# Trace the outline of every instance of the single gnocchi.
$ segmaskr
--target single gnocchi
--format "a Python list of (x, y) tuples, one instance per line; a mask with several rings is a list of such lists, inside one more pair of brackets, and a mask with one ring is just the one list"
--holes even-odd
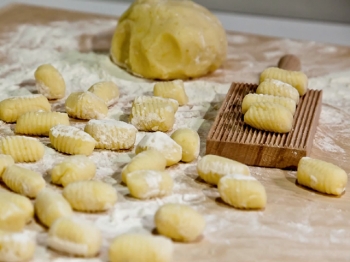
[(52, 168), (50, 172), (51, 178), (52, 183), (64, 186), (64, 187), (73, 182), (85, 180), (89, 180), (93, 178), (96, 172), (96, 166), (94, 162), (84, 155), (74, 155), (76, 156), (71, 156), (65, 159), (61, 162), (57, 164)]
[(25, 222), (28, 223), (31, 221), (34, 215), (34, 208), (32, 203), (27, 197), (14, 193), (5, 190), (1, 190), (0, 188), (0, 198), (6, 199), (6, 201), (10, 202), (18, 206), (20, 209), (24, 214), (25, 218)]
[(188, 128), (179, 128), (173, 133), (172, 133), (171, 137), (175, 142), (181, 146), (182, 150), (182, 156), (181, 161), (186, 162), (191, 162), (197, 158), (199, 154), (200, 148), (200, 138), (197, 132), (192, 129)]
[(253, 177), (240, 174), (230, 174), (225, 176), (220, 179), (218, 185), (218, 189), (221, 199), (226, 203), (236, 208), (243, 209), (261, 209), (265, 207), (267, 199), (266, 192), (264, 186), (257, 180)]
[(133, 147), (136, 139), (137, 129), (133, 125), (120, 121), (110, 119), (106, 120), (90, 120), (85, 127), (84, 131), (92, 136), (97, 142), (95, 148), (101, 149), (116, 150), (122, 150), (129, 149)]
[(70, 217), (63, 217), (56, 220), (49, 229), (47, 242), (49, 247), (53, 249), (67, 254), (72, 255), (83, 257), (92, 257), (96, 256), (99, 252), (101, 247), (102, 241), (102, 237), (101, 233), (98, 228), (89, 222), (81, 219)]
[(73, 118), (89, 120), (92, 119), (101, 119), (105, 118), (108, 112), (108, 107), (103, 99), (90, 92), (86, 91), (87, 92), (74, 92), (70, 94), (66, 100), (65, 105), (65, 109), (69, 116)]
[(34, 204), (35, 210), (36, 215), (42, 224), (48, 227), (50, 227), (58, 218), (63, 217), (70, 217), (73, 213), (72, 208), (68, 202), (60, 193), (56, 192), (51, 189), (43, 189), (37, 196)]
[(175, 100), (178, 101), (178, 102), (180, 106), (184, 105), (188, 103), (188, 98), (184, 88), (184, 84), (182, 80), (175, 80), (173, 81), (163, 82), (159, 82), (155, 83), (153, 91), (154, 96), (157, 96), (165, 98), (170, 98)]
[(337, 166), (331, 163), (324, 161), (307, 157), (303, 157), (299, 162), (297, 170), (297, 182), (301, 185), (311, 188), (319, 192), (338, 196), (342, 194), (345, 190), (347, 184), (348, 178), (347, 174), (344, 170)]
[(145, 199), (157, 197), (162, 197), (168, 195), (172, 193), (173, 185), (173, 180), (170, 175), (166, 172), (162, 171), (150, 170), (137, 170), (130, 173), (126, 175), (126, 183), (131, 195), (132, 196), (139, 199)]
[(14, 160), (12, 156), (10, 155), (0, 154), (0, 180), (1, 178), (3, 173), (7, 167), (14, 164)]
[(0, 102), (0, 120), (10, 123), (12, 122), (16, 122), (19, 116), (27, 112), (36, 111), (40, 111), (40, 110), (48, 112), (52, 111), (51, 110), (51, 106), (47, 98), (39, 93), (34, 95), (18, 96), (5, 99)]
[(190, 242), (196, 240), (202, 233), (205, 227), (205, 221), (202, 215), (189, 206), (182, 204), (165, 204), (156, 211), (155, 217), (155, 223), (158, 233), (165, 236), (177, 241), (186, 242)]
[(257, 129), (267, 131), (279, 133), (287, 133), (291, 131), (293, 126), (293, 116), (289, 110), (285, 107), (279, 104), (273, 103), (266, 103), (262, 102), (260, 103), (256, 103), (251, 106), (248, 110), (244, 116), (244, 122), (248, 125)]
[(99, 212), (107, 210), (113, 206), (117, 201), (117, 193), (115, 189), (110, 185), (100, 181), (80, 181), (71, 183), (65, 187), (63, 191), (63, 195), (74, 209), (78, 211), (89, 212)]
[(1, 232), (0, 230), (0, 261), (7, 262), (19, 262), (31, 260), (33, 258), (36, 248), (36, 243), (35, 239), (27, 233), (19, 233)]
[(2, 179), (6, 186), (14, 192), (26, 196), (30, 198), (35, 198), (40, 191), (44, 188), (46, 184), (44, 179), (43, 179), (42, 175), (36, 172), (16, 165), (12, 165), (7, 168), (4, 173)]
[(164, 133), (159, 131), (155, 132), (146, 134), (140, 141), (136, 147), (135, 151), (137, 155), (138, 154), (143, 151), (151, 149), (157, 150), (163, 154), (166, 160), (166, 165), (169, 166), (176, 164), (182, 159), (182, 150), (181, 146), (174, 141), (171, 137)]
[(96, 83), (89, 88), (88, 91), (103, 99), (107, 106), (109, 106), (117, 102), (119, 98), (119, 89), (117, 85), (114, 82), (110, 81), (104, 81)]
[(213, 155), (206, 155), (199, 160), (197, 166), (197, 170), (199, 177), (208, 183), (213, 185), (217, 185), (220, 179), (224, 176), (230, 174), (242, 174), (250, 176), (250, 171), (247, 165), (241, 163), (224, 157)]
[[(7, 199), (1, 197), (0, 200), (0, 230), (12, 232), (17, 232), (22, 231), (26, 224), (28, 218), (19, 205), (12, 201), (8, 201)], [(1, 247), (0, 250), (1, 252)]]
[(50, 141), (54, 149), (60, 152), (73, 155), (90, 155), (93, 151), (95, 147), (96, 143), (95, 139), (93, 139), (90, 135), (76, 127), (62, 125), (58, 125), (51, 128), (49, 134)]
[(39, 92), (40, 93), (49, 99), (60, 99), (64, 97), (65, 96), (66, 86), (65, 82), (62, 76), (58, 70), (53, 66), (50, 64), (43, 64), (37, 68), (34, 74), (36, 82), (36, 86)]
[(172, 261), (174, 249), (173, 244), (170, 240), (162, 236), (155, 236), (143, 234), (129, 233), (117, 237), (113, 240), (109, 248), (109, 262), (123, 262), (127, 261), (134, 262), (170, 262)]
[(287, 83), (285, 83), (275, 79), (267, 79), (262, 82), (259, 85), (256, 91), (257, 94), (274, 95), (272, 96), (286, 97), (291, 99), (295, 101), (296, 105), (299, 103), (299, 94), (297, 90), (292, 86)]
[(39, 136), (48, 136), (50, 130), (53, 126), (60, 125), (70, 125), (69, 118), (66, 113), (54, 112), (45, 112), (41, 111), (39, 112), (28, 112), (20, 116), (17, 121), (15, 128), (15, 133), (19, 134)]

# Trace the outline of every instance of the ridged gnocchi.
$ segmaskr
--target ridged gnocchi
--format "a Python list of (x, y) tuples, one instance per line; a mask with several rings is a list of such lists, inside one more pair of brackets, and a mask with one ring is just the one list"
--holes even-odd
[(257, 180), (253, 177), (240, 174), (230, 174), (225, 176), (220, 179), (218, 185), (218, 189), (221, 199), (226, 203), (236, 208), (243, 209), (261, 209), (265, 207), (267, 199), (266, 192), (264, 186)]
[(297, 170), (297, 182), (301, 185), (311, 188), (319, 192), (338, 196), (342, 194), (345, 190), (347, 184), (348, 178), (347, 174), (344, 170), (337, 166), (331, 163), (324, 161), (307, 157), (303, 157), (299, 162)]
[(186, 162), (191, 162), (197, 158), (199, 154), (200, 148), (200, 138), (197, 132), (192, 129), (188, 128), (180, 128), (175, 131), (175, 132), (171, 134), (171, 138), (178, 144), (181, 146), (182, 150), (182, 156), (181, 161)]
[(261, 130), (279, 133), (287, 133), (291, 131), (293, 126), (293, 116), (289, 110), (285, 107), (279, 104), (275, 103), (270, 103), (260, 102), (252, 105), (248, 110), (244, 116), (244, 122), (250, 126)]
[(94, 162), (84, 155), (74, 155), (76, 156), (71, 156), (65, 159), (61, 162), (57, 164), (52, 168), (50, 172), (51, 178), (52, 183), (60, 185), (64, 187), (73, 182), (85, 180), (89, 180), (93, 178), (96, 172), (96, 166)]
[(75, 118), (88, 120), (93, 119), (101, 119), (105, 118), (108, 112), (108, 107), (103, 99), (88, 91), (84, 92), (74, 92), (69, 95), (65, 103), (65, 107), (66, 111), (70, 117)]
[(143, 234), (130, 233), (128, 234), (124, 234), (115, 238), (112, 242), (109, 248), (109, 262), (124, 262), (128, 261), (133, 262), (170, 262), (174, 260), (172, 260), (174, 249), (172, 241), (162, 236), (155, 236)]
[(178, 101), (178, 102), (180, 106), (184, 105), (188, 103), (188, 98), (184, 88), (184, 84), (182, 80), (175, 80), (173, 81), (163, 82), (159, 82), (155, 83), (153, 91), (154, 96), (157, 96), (165, 98), (170, 98), (175, 100)]
[(193, 241), (199, 237), (202, 233), (205, 227), (205, 221), (202, 215), (189, 206), (182, 204), (174, 204), (165, 204), (158, 209), (155, 215), (155, 223), (158, 233), (165, 236), (177, 241), (185, 242), (189, 242)]
[(41, 111), (51, 112), (51, 106), (47, 98), (40, 94), (38, 95), (36, 94), (34, 95), (18, 96), (5, 99), (0, 102), (0, 120), (7, 122), (16, 122), (19, 116), (27, 112), (34, 111), (38, 111), (43, 110)]
[(15, 128), (15, 133), (20, 134), (28, 135), (43, 136), (48, 136), (50, 130), (53, 126), (60, 125), (70, 125), (69, 118), (66, 113), (54, 112), (45, 112), (39, 111), (41, 112), (28, 112), (20, 116), (17, 121)]
[(0, 154), (11, 155), (15, 162), (35, 162), (39, 160), (43, 157), (45, 149), (43, 144), (37, 139), (29, 137), (21, 136), (8, 136), (0, 138)]
[(84, 257), (91, 257), (95, 256), (99, 253), (102, 242), (102, 237), (101, 233), (98, 228), (89, 222), (84, 220), (71, 217), (69, 218), (63, 217), (56, 220), (49, 229), (47, 242), (49, 247), (55, 250), (72, 255)]
[(261, 82), (256, 90), (257, 95), (258, 94), (263, 94), (276, 96), (285, 97), (289, 98), (295, 101), (296, 104), (300, 103), (299, 102), (299, 94), (297, 90), (292, 86), (287, 83), (282, 82), (278, 80), (272, 79), (267, 79), (262, 82)]
[(34, 204), (36, 216), (44, 226), (50, 227), (58, 218), (63, 217), (70, 217), (73, 213), (72, 208), (68, 202), (60, 193), (56, 192), (51, 189), (43, 189), (37, 196)]
[(10, 155), (0, 154), (0, 180), (1, 178), (3, 173), (7, 167), (14, 164), (14, 160), (12, 156)]
[[(13, 202), (1, 197), (0, 200), (0, 233), (2, 229), (4, 231), (17, 232), (23, 230), (27, 221), (27, 215), (23, 211), (20, 206)], [(0, 250), (1, 252), (1, 247)]]
[(199, 160), (197, 164), (197, 170), (199, 177), (208, 183), (213, 185), (217, 185), (220, 179), (224, 176), (230, 174), (243, 174), (248, 176), (250, 175), (250, 171), (247, 165), (241, 163), (224, 157), (213, 155), (206, 155)]
[(90, 120), (85, 127), (84, 131), (92, 136), (97, 142), (95, 148), (101, 149), (116, 150), (120, 150), (129, 149), (133, 147), (136, 139), (137, 129), (133, 125), (120, 121), (110, 119), (106, 120)]
[(65, 96), (66, 86), (65, 82), (62, 76), (57, 69), (50, 64), (43, 64), (37, 68), (34, 74), (36, 82), (36, 86), (39, 92), (40, 93), (49, 99), (59, 99), (64, 97)]
[(130, 173), (126, 175), (126, 183), (131, 195), (132, 196), (139, 199), (147, 199), (157, 197), (162, 197), (168, 195), (172, 193), (173, 185), (174, 185), (173, 180), (170, 175), (166, 172), (162, 171), (150, 170), (137, 170)]
[(118, 87), (114, 82), (110, 81), (104, 81), (96, 83), (89, 88), (88, 91), (94, 94), (104, 100), (107, 106), (109, 106), (117, 102), (119, 98), (119, 89)]
[(44, 179), (43, 179), (42, 175), (36, 172), (16, 165), (12, 165), (7, 168), (4, 173), (2, 179), (6, 186), (12, 190), (12, 191), (31, 198), (35, 198), (40, 191), (44, 188), (46, 184)]
[(0, 230), (0, 261), (7, 262), (18, 262), (27, 261), (32, 259), (34, 255), (36, 247), (36, 241), (29, 234), (25, 233), (17, 233), (1, 232)]
[(62, 125), (58, 125), (51, 128), (49, 134), (50, 141), (54, 149), (60, 152), (73, 155), (90, 155), (93, 151), (95, 147), (96, 143), (95, 139), (93, 139), (90, 135), (76, 127)]
[(67, 200), (73, 208), (78, 211), (89, 212), (99, 212), (107, 210), (113, 206), (117, 201), (117, 193), (115, 189), (110, 185), (106, 183), (99, 181), (79, 181), (77, 182), (71, 183), (65, 187), (62, 194)]
[(166, 160), (166, 165), (169, 166), (176, 164), (182, 159), (182, 150), (181, 146), (174, 141), (171, 137), (164, 133), (159, 131), (155, 132), (145, 134), (145, 135), (136, 146), (135, 153), (138, 154), (143, 151), (151, 149), (157, 150), (163, 154)]

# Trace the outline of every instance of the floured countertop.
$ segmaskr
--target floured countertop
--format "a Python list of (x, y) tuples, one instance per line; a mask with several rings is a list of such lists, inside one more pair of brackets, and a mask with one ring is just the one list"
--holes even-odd
[[(128, 195), (128, 189), (121, 184), (120, 170), (134, 155), (133, 151), (123, 153), (97, 149), (90, 157), (97, 165), (96, 179), (112, 184), (118, 191), (119, 202), (108, 212), (95, 214), (74, 213), (78, 217), (83, 217), (94, 222), (102, 231), (104, 238), (101, 254), (97, 258), (89, 259), (70, 258), (45, 247), (46, 229), (34, 221), (26, 227), (26, 232), (36, 237), (39, 244), (33, 261), (107, 261), (107, 250), (111, 240), (117, 235), (127, 232), (150, 232), (154, 229), (153, 216), (158, 207), (164, 203), (187, 203), (204, 215), (207, 225), (202, 238), (195, 243), (187, 244), (175, 243), (174, 262), (286, 261), (350, 261), (350, 192), (339, 198), (322, 195), (295, 185), (295, 171), (251, 167), (251, 173), (265, 186), (268, 198), (266, 210), (260, 211), (241, 211), (223, 204), (216, 188), (199, 181), (195, 162), (188, 164), (178, 164), (168, 169), (175, 182), (174, 193), (169, 197), (144, 201), (135, 200)], [(14, 5), (0, 11), (0, 100), (15, 95), (35, 93), (34, 71), (40, 64), (51, 63), (62, 73), (67, 85), (67, 95), (74, 91), (86, 90), (93, 84), (102, 80), (112, 80), (119, 86), (121, 93), (118, 103), (109, 109), (108, 118), (127, 121), (134, 96), (152, 93), (153, 83), (130, 75), (112, 64), (108, 56), (109, 40), (117, 22), (114, 18), (18, 5)], [(231, 82), (242, 82), (257, 83), (259, 73), (268, 66), (276, 65), (279, 58), (286, 53), (293, 53), (301, 58), (303, 70), (310, 78), (309, 87), (313, 89), (323, 89), (323, 102), (321, 115), (314, 142), (311, 156), (335, 163), (350, 173), (350, 48), (316, 43), (272, 38), (228, 32), (228, 59), (224, 66), (213, 74), (197, 80), (186, 82), (185, 86), (189, 99), (189, 104), (180, 108), (176, 115), (175, 128), (190, 127), (197, 130), (201, 138), (201, 157), (205, 151), (205, 140)], [(46, 171), (66, 157), (47, 146), (44, 158), (36, 163), (20, 165), (41, 172), (49, 184), (50, 179)], [(0, 136), (13, 135), (13, 126), (0, 122)], [(64, 100), (53, 103), (53, 110), (64, 112)], [(83, 129), (86, 121), (72, 121), (73, 125)], [(136, 143), (143, 137), (144, 133), (139, 131)], [(45, 145), (49, 144), (48, 138), (40, 138)], [(60, 187), (47, 185), (61, 192)]]

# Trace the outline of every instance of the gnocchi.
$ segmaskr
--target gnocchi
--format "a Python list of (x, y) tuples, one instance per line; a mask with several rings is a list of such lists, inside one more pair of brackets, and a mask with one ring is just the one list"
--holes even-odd
[(18, 232), (24, 229), (28, 216), (21, 209), (21, 207), (12, 201), (8, 201), (8, 200), (4, 198), (0, 198), (0, 233), (2, 229), (4, 231)]
[(177, 129), (174, 133), (172, 133), (171, 137), (175, 142), (181, 146), (182, 150), (182, 156), (181, 161), (186, 162), (191, 162), (197, 158), (199, 154), (200, 148), (200, 138), (197, 132), (189, 128), (179, 128), (181, 129)]
[(174, 80), (176, 81), (160, 82), (155, 83), (153, 91), (154, 96), (157, 96), (165, 98), (170, 98), (176, 100), (179, 104), (180, 106), (184, 105), (188, 103), (188, 98), (184, 88), (184, 84), (182, 80)]
[(62, 76), (57, 69), (50, 64), (43, 64), (37, 68), (34, 74), (36, 82), (36, 85), (39, 92), (40, 93), (49, 99), (59, 99), (64, 97), (65, 96), (66, 86), (65, 82)]
[(14, 164), (14, 160), (11, 155), (0, 154), (0, 180), (1, 178), (3, 173), (7, 167)]
[(35, 239), (26, 233), (17, 233), (1, 232), (0, 230), (0, 261), (7, 262), (19, 262), (31, 260), (33, 258), (36, 248), (36, 244)]
[(295, 101), (296, 105), (299, 103), (299, 94), (297, 90), (292, 86), (286, 83), (273, 79), (266, 79), (266, 80), (260, 83), (256, 91), (257, 94), (274, 95), (272, 96), (286, 97), (291, 99)]
[(119, 89), (117, 85), (114, 82), (110, 81), (104, 81), (96, 83), (89, 88), (88, 91), (94, 94), (104, 100), (107, 106), (109, 106), (115, 103), (116, 103), (119, 98)]

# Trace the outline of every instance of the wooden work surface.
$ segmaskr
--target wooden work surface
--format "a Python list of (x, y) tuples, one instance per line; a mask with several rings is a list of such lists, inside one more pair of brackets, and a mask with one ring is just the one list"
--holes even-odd
[[(203, 199), (188, 202), (206, 216), (207, 227), (203, 238), (195, 243), (187, 244), (176, 243), (174, 261), (179, 262), (220, 262), (243, 261), (350, 261), (350, 193), (348, 192), (340, 198), (325, 196), (295, 185), (295, 171), (252, 167), (251, 172), (266, 188), (268, 199), (266, 210), (260, 211), (246, 211), (236, 210), (222, 203), (216, 189), (205, 184), (197, 178), (195, 164), (182, 165), (179, 179), (174, 180), (179, 184), (183, 183), (187, 185), (182, 194), (195, 192), (202, 195)], [(292, 53), (300, 57), (302, 62), (302, 69), (310, 78), (350, 69), (350, 47), (342, 47), (312, 42), (304, 42), (238, 33), (228, 32), (229, 49), (227, 62), (213, 74), (202, 78), (204, 80), (226, 83), (233, 82), (241, 82), (256, 83), (260, 72), (268, 66), (276, 65), (279, 58), (286, 53)], [(350, 154), (349, 115), (350, 105), (345, 94), (333, 99), (328, 96), (334, 91), (328, 91), (324, 95), (325, 99), (319, 125), (317, 129), (311, 156), (333, 162), (350, 173)], [(0, 11), (0, 44), (5, 45), (9, 33), (21, 25), (28, 24), (43, 25), (62, 20), (73, 22), (97, 19), (109, 21), (114, 18), (73, 12), (20, 5), (12, 5)], [(81, 52), (94, 51), (105, 54), (108, 50), (111, 31), (92, 34), (86, 28), (79, 37)], [(225, 94), (221, 94), (212, 101), (203, 117), (204, 124), (199, 127), (198, 131), (203, 142), (206, 137), (219, 109)], [(40, 245), (33, 261), (53, 261), (57, 258), (68, 258), (61, 254), (45, 249), (45, 241), (40, 237)], [(106, 261), (106, 252), (111, 236), (108, 237), (98, 260), (79, 260), (71, 259), (66, 261)], [(11, 66), (11, 57), (4, 53), (0, 53), (0, 67)], [(27, 228), (40, 232), (39, 236), (44, 236), (45, 229), (33, 221)], [(121, 193), (120, 174), (116, 174), (117, 188)], [(121, 197), (123, 203), (135, 204), (135, 200)], [(1, 123), (0, 135), (5, 135), (6, 125)], [(41, 49), (40, 42), (34, 44), (30, 43), (32, 49)], [(91, 220), (97, 219), (104, 214), (90, 214)], [(205, 151), (205, 144), (201, 143), (201, 156)], [(29, 44), (24, 41), (23, 46)], [(1, 79), (7, 75), (0, 75)], [(346, 191), (350, 191), (349, 184)], [(13, 68), (14, 71), (22, 68)]]

